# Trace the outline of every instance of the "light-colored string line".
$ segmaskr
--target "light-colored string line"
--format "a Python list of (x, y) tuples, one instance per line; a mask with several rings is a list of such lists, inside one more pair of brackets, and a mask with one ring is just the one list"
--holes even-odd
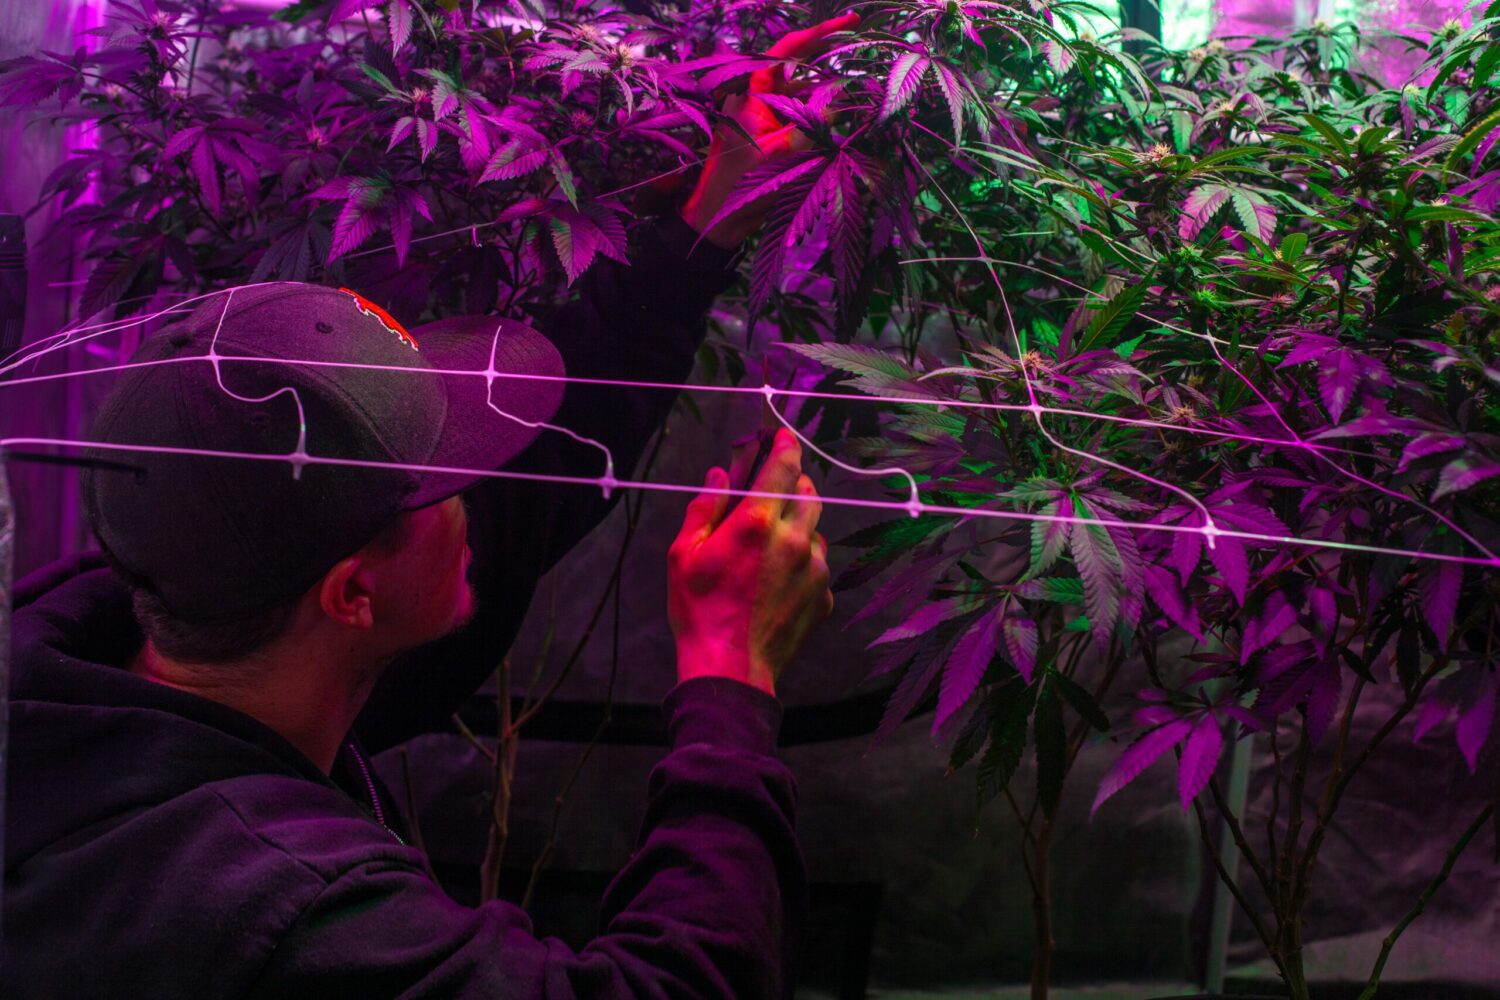
[[(486, 404), (493, 411), (515, 422), (530, 428), (551, 430), (565, 435), (581, 443), (595, 447), (603, 453), (605, 461), (605, 473), (599, 481), (605, 500), (610, 497), (612, 485), (615, 481), (613, 456), (611, 450), (601, 442), (578, 433), (570, 428), (543, 421), (528, 421), (499, 407), (493, 400), (493, 387), (495, 379), (502, 375), (495, 368), (496, 354), (503, 324), (498, 324), (492, 340), (488, 365), (485, 371), (477, 373), (471, 372), (466, 374), (482, 374), (486, 380)], [(403, 371), (421, 370), (402, 368)], [(385, 369), (398, 366), (380, 366)]]
[[(215, 458), (296, 463), (296, 454), (257, 453), (36, 437), (0, 438), (0, 452), (20, 446), (46, 446)], [(1498, 568), (1500, 559), (1372, 546), (1333, 540), (1280, 536), (1222, 528), (1218, 535), (1257, 543), (1311, 547)], [(386, 462), (304, 455), (301, 464), (365, 468), (386, 468), (404, 471), (449, 474), (602, 487), (601, 478), (474, 468)], [(1137, 522), (922, 503), (919, 512), (933, 515), (1094, 525), (1121, 529), (1200, 534), (1202, 528), (1175, 524)], [(806, 497), (787, 493), (617, 479), (615, 487), (668, 493), (709, 494), (800, 501)], [(908, 504), (846, 497), (819, 497), (822, 504), (907, 512)]]
[(244, 396), (227, 389), (223, 381), (220, 363), (223, 359), (216, 351), (217, 338), (232, 301), (234, 289), (230, 289), (212, 335), (207, 359), (212, 363), (219, 388), (232, 398), (246, 402), (255, 403), (266, 402), (284, 393), (290, 393), (296, 406), (298, 414), (298, 437), (296, 446), (290, 457), (292, 464), (294, 480), (300, 480), (302, 468), (306, 458), (307, 428), (306, 413), (300, 395), (295, 387), (285, 386), (261, 397)]
[[(1311, 442), (1297, 442), (1205, 428), (1075, 409), (1043, 406), (1041, 410), (1050, 414), (1102, 421), (1149, 429), (1158, 429), (1259, 444), (1289, 446), (1344, 453), (1350, 449)], [(779, 396), (947, 408), (1030, 413), (1033, 407), (1018, 403), (998, 403), (970, 400), (888, 396), (779, 388), (772, 391)], [(494, 371), (493, 378), (587, 384), (617, 387), (731, 394), (765, 395), (762, 387), (659, 382), (642, 380), (624, 380)], [(419, 368), (324, 360), (307, 360), (249, 356), (232, 356), (232, 360), (317, 367), (350, 368), (448, 376), (485, 376), (487, 372), (467, 369)], [(170, 364), (207, 360), (202, 356), (194, 355), (33, 376), (0, 382), (0, 388), (57, 380), (91, 374), (102, 374), (161, 364)]]
[[(1039, 431), (1054, 447), (1087, 460), (1111, 467), (1150, 484), (1177, 494), (1187, 500), (1203, 516), (1203, 524), (1197, 529), (1210, 549), (1214, 548), (1214, 538), (1221, 533), (1207, 507), (1195, 496), (1181, 487), (1130, 468), (1107, 458), (1067, 446), (1057, 439), (1045, 425), (1042, 418), (1046, 410), (1040, 403), (1029, 372), (1016, 325), (1001, 281), (993, 265), (985, 264), (1000, 296), (1017, 354), (1018, 369), (1022, 374), (1028, 397), (1028, 409)], [(979, 254), (988, 257), (987, 250), (968, 220), (920, 160), (912, 156), (913, 160), (963, 224), (973, 241)]]
[[(1345, 450), (1325, 448), (1303, 438), (1287, 422), (1280, 412), (1252, 381), (1226, 359), (1218, 347), (1227, 342), (1208, 334), (1181, 327), (1151, 316), (1149, 321), (1169, 330), (1203, 340), (1208, 343), (1220, 365), (1238, 377), (1262, 403), (1291, 438), (1283, 441), (1261, 439), (1226, 433), (1228, 437), (1252, 442), (1275, 443), (1308, 451), (1343, 476), (1398, 501), (1411, 504), (1438, 520), (1474, 547), (1493, 559), (1496, 554), (1450, 518), (1421, 500), (1383, 485), (1339, 464), (1321, 452)], [(1020, 267), (1081, 290), (1087, 295), (1107, 301), (1105, 296), (1086, 287), (1031, 265), (989, 257), (980, 246), (980, 257), (911, 258), (900, 263), (939, 261), (984, 263), (993, 276), (995, 264)]]
[[(237, 290), (243, 291), (286, 282), (273, 281), (241, 285), (198, 294), (153, 313), (67, 328), (18, 349), (16, 354), (62, 335), (63, 341), (36, 351), (14, 362), (8, 358), (0, 366), (0, 375), (54, 352), (59, 351), (102, 335), (145, 323), (178, 312), (186, 310), (191, 306), (217, 295), (221, 295)], [(88, 334), (74, 339), (65, 339), (82, 332)], [(19, 384), (22, 380), (9, 380), (6, 384)]]
[(903, 507), (914, 518), (918, 517), (925, 507), (920, 498), (917, 482), (907, 469), (899, 467), (893, 467), (882, 469), (864, 469), (846, 464), (822, 449), (804, 435), (776, 409), (774, 398), (779, 391), (767, 383), (759, 390), (764, 396), (767, 405), (780, 423), (803, 444), (828, 461), (842, 469), (856, 474), (874, 476), (897, 475), (905, 477), (910, 487), (909, 499)]

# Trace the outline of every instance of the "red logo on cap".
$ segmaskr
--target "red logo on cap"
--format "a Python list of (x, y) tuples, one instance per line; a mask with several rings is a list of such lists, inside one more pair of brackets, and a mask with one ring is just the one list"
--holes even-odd
[(419, 349), (416, 341), (396, 319), (384, 309), (351, 289), (340, 287), (339, 291), (349, 294), (355, 301), (356, 305), (360, 312), (379, 321), (391, 332), (396, 334), (415, 350)]

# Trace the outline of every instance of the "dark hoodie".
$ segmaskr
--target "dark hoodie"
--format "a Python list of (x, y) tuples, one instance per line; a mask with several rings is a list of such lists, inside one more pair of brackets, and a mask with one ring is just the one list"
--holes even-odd
[[(673, 748), (651, 772), (638, 848), (605, 890), (598, 937), (576, 953), (557, 938), (538, 939), (525, 912), (502, 900), (471, 909), (453, 902), (428, 878), (367, 756), (446, 721), (514, 640), (537, 579), (616, 503), (579, 489), (489, 480), (468, 493), (478, 614), (465, 631), (406, 655), (385, 674), (328, 777), (273, 730), (227, 706), (138, 677), (122, 667), (143, 642), (124, 590), (93, 554), (60, 561), (16, 586), (0, 995), (10, 999), (63, 997), (685, 997), (778, 998), (791, 996), (807, 903), (805, 867), (794, 834), (796, 783), (776, 754), (781, 702), (749, 684), (710, 676), (677, 683), (661, 701)], [(580, 300), (560, 309), (547, 326), (571, 373), (679, 383), (689, 372), (711, 299), (732, 280), (728, 254), (706, 245), (687, 257), (692, 231), (674, 217), (652, 228), (628, 269), (604, 260), (589, 274)], [(665, 392), (592, 397), (571, 384), (556, 421), (611, 444), (619, 470), (631, 469), (672, 402)], [(541, 438), (515, 464), (538, 469), (577, 467), (598, 454)]]

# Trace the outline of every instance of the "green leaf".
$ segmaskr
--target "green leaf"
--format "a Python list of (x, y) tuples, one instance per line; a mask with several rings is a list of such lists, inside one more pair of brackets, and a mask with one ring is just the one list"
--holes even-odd
[(1135, 316), (1146, 295), (1148, 281), (1143, 280), (1122, 289), (1092, 318), (1079, 343), (1075, 354), (1085, 353), (1101, 343), (1108, 344), (1123, 330), (1130, 319)]
[(1051, 681), (1056, 676), (1049, 676), (1042, 684), (1037, 700), (1034, 721), (1034, 744), (1036, 753), (1038, 793), (1043, 812), (1049, 819), (1053, 817), (1061, 795), (1066, 769), (1066, 737), (1059, 698)]
[(1006, 788), (1018, 768), (1024, 752), (1028, 727), (1027, 723), (1036, 699), (1037, 687), (1027, 685), (1018, 677), (1014, 677), (991, 694), (991, 727), (989, 744), (978, 766), (977, 793), (980, 808)]
[(1060, 693), (1089, 726), (1099, 732), (1108, 732), (1110, 728), (1109, 721), (1090, 693), (1070, 678), (1060, 673), (1050, 675), (1052, 682), (1056, 683)]
[(361, 62), (358, 66), (360, 70), (389, 93), (398, 96), (404, 96), (394, 85), (384, 73), (366, 63)]
[(1307, 235), (1303, 233), (1289, 233), (1282, 240), (1279, 247), (1281, 258), (1286, 263), (1293, 263), (1300, 258), (1306, 246), (1308, 239)]
[(956, 737), (944, 775), (950, 775), (963, 767), (981, 749), (990, 730), (992, 706), (992, 700), (988, 698), (981, 700)]
[(566, 160), (560, 152), (554, 149), (550, 158), (550, 166), (554, 177), (564, 196), (573, 207), (577, 209), (577, 193), (573, 174)]
[(1170, 114), (1174, 144), (1177, 152), (1181, 154), (1187, 153), (1191, 147), (1192, 118), (1186, 110), (1174, 110)]
[(1333, 147), (1347, 159), (1352, 154), (1352, 150), (1347, 141), (1340, 131), (1323, 119), (1314, 114), (1308, 113), (1303, 116), (1311, 127), (1331, 143)]
[(1466, 133), (1450, 153), (1447, 162), (1448, 171), (1458, 171), (1462, 158), (1477, 148), (1486, 137), (1500, 125), (1500, 108), (1490, 112), (1490, 113)]
[(1115, 353), (1123, 359), (1128, 359), (1131, 355), (1145, 338), (1146, 334), (1142, 334), (1116, 345), (1114, 348)]
[(1441, 221), (1477, 224), (1488, 224), (1493, 221), (1486, 216), (1470, 210), (1451, 205), (1419, 205), (1406, 212), (1406, 221), (1413, 222)]

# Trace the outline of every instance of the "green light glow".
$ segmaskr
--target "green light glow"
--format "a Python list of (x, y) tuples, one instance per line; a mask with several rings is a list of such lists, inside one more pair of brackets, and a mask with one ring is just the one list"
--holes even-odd
[(1171, 49), (1189, 49), (1202, 44), (1209, 39), (1214, 21), (1214, 0), (1159, 0), (1162, 19), (1163, 45)]

